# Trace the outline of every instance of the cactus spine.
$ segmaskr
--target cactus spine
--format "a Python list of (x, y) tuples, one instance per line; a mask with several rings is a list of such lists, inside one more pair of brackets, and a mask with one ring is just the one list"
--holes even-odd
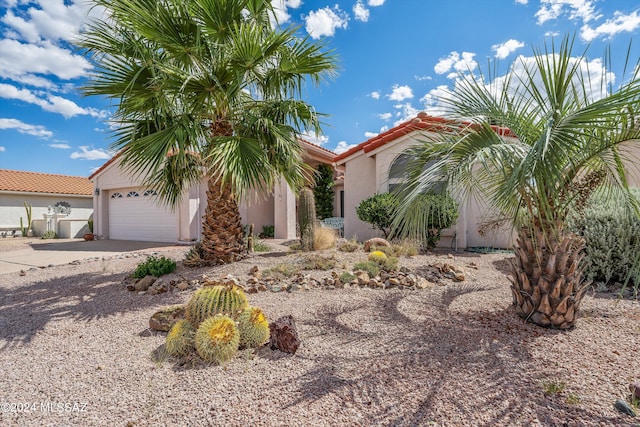
[(172, 327), (167, 336), (165, 347), (169, 354), (178, 357), (188, 354), (194, 347), (195, 330), (190, 322), (184, 319), (179, 321)]
[(235, 285), (231, 284), (229, 285), (206, 286), (195, 292), (187, 306), (186, 313), (186, 317), (192, 324), (196, 328), (209, 317), (219, 314), (223, 314), (235, 317), (241, 312), (248, 307), (247, 299), (243, 290)]
[(312, 190), (308, 188), (304, 188), (300, 194), (299, 198), (298, 215), (298, 221), (300, 229), (301, 243), (302, 249), (308, 251), (313, 250), (316, 221), (316, 217), (315, 198)]
[(260, 308), (254, 307), (249, 307), (240, 314), (238, 318), (238, 327), (240, 334), (240, 347), (247, 348), (256, 348), (264, 344), (269, 338), (269, 325), (264, 314)]
[(198, 328), (195, 335), (195, 343), (196, 349), (201, 358), (206, 361), (218, 364), (222, 364), (230, 360), (239, 348), (240, 335), (237, 327), (235, 323), (229, 316), (219, 315), (206, 319)]

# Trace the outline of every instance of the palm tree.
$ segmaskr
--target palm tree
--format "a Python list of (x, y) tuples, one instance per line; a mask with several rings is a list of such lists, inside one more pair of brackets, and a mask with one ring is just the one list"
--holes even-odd
[(639, 209), (627, 186), (628, 147), (639, 147), (640, 132), (634, 114), (640, 108), (640, 82), (637, 64), (631, 76), (614, 89), (611, 73), (605, 72), (597, 81), (593, 78), (598, 61), (589, 62), (585, 54), (573, 56), (574, 39), (566, 36), (558, 47), (553, 41), (542, 50), (535, 48), (533, 58), (519, 58), (505, 77), (499, 79), (495, 72), (478, 77), (461, 76), (453, 90), (442, 99), (447, 119), (434, 124), (435, 136), (422, 141), (408, 152), (413, 159), (409, 167), (410, 186), (403, 194), (402, 212), (406, 212), (411, 201), (432, 183), (445, 179), (450, 190), (462, 197), (483, 197), (496, 215), (504, 215), (516, 228), (515, 258), (510, 277), (515, 308), (520, 316), (540, 326), (567, 329), (574, 326), (586, 287), (580, 262), (583, 256), (584, 240), (567, 229), (567, 219), (571, 212), (580, 209), (595, 190), (600, 187), (607, 194), (624, 194), (629, 205)]
[(271, 192), (275, 182), (282, 177), (294, 189), (299, 188), (309, 177), (296, 136), (304, 130), (321, 132), (319, 118), (312, 106), (300, 100), (307, 78), (317, 85), (336, 72), (336, 57), (322, 45), (297, 36), (295, 27), (282, 29), (271, 23), (273, 12), (270, 0), (94, 0), (95, 5), (105, 10), (103, 19), (93, 21), (78, 43), (92, 58), (97, 70), (84, 88), (85, 94), (107, 96), (118, 106), (113, 118), (118, 127), (113, 147), (122, 152), (122, 163), (128, 172), (143, 177), (145, 184), (158, 190), (160, 201), (175, 208), (184, 191), (206, 176), (208, 180), (207, 205), (204, 217), (200, 255), (209, 263), (227, 263), (242, 258), (244, 251), (241, 219), (236, 201), (251, 190), (263, 193)]

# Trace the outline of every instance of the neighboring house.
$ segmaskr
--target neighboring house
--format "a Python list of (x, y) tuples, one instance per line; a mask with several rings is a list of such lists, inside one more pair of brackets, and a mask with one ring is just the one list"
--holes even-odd
[[(84, 233), (88, 232), (87, 223), (93, 212), (93, 187), (89, 179), (82, 177), (0, 169), (0, 233), (20, 231), (20, 220), (22, 216), (24, 227), (28, 227), (27, 220), (27, 214), (24, 203), (32, 207), (32, 221), (31, 228), (36, 236), (41, 236), (46, 230), (54, 230), (61, 238), (72, 238), (81, 237)], [(68, 213), (56, 213), (55, 205), (71, 207)], [(66, 209), (58, 209), (66, 212)]]
[[(154, 189), (145, 187), (141, 178), (130, 175), (120, 167), (121, 155), (117, 154), (89, 177), (94, 186), (94, 233), (101, 238), (116, 240), (131, 240), (169, 242), (189, 242), (200, 239), (203, 215), (206, 207), (206, 179), (186, 191), (182, 199), (174, 210), (157, 202)], [(240, 212), (244, 224), (254, 224), (255, 234), (259, 234), (265, 225), (274, 225), (276, 238), (293, 239), (296, 235), (296, 196), (284, 181), (278, 183), (272, 194), (258, 199), (240, 203)], [(315, 168), (319, 163), (332, 164), (336, 154), (330, 151), (306, 141), (299, 140), (305, 151), (304, 158), (306, 163)], [(336, 195), (340, 194), (342, 183), (338, 179), (336, 187)], [(339, 203), (334, 203), (336, 215), (339, 215)]]
[[(419, 113), (416, 118), (402, 123), (362, 143), (339, 155), (335, 159), (336, 168), (344, 172), (344, 219), (345, 225), (344, 234), (346, 238), (355, 237), (362, 240), (381, 235), (371, 225), (359, 220), (355, 211), (361, 201), (377, 193), (387, 192), (402, 184), (406, 157), (401, 153), (419, 141), (427, 139), (427, 134), (438, 130), (445, 119), (430, 116), (425, 113)], [(511, 232), (507, 229), (487, 230), (481, 234), (479, 230), (481, 225), (493, 219), (481, 201), (472, 200), (459, 200), (459, 219), (454, 227), (443, 231), (443, 237), (439, 243), (440, 247), (462, 248), (473, 247), (508, 247), (511, 243)], [(508, 137), (510, 132), (505, 129), (495, 129)]]

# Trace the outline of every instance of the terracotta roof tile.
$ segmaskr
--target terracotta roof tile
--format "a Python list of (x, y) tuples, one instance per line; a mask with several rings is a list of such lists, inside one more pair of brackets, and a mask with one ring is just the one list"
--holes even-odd
[[(430, 116), (422, 111), (416, 117), (375, 136), (340, 154), (335, 159), (336, 162), (346, 158), (362, 150), (365, 153), (372, 151), (411, 132), (419, 130), (433, 131), (442, 130), (448, 124), (455, 124), (455, 122), (442, 117)], [(495, 132), (503, 136), (515, 136), (509, 129), (495, 126), (492, 126)], [(470, 125), (470, 123), (463, 122), (461, 125)]]
[(93, 193), (93, 186), (90, 180), (84, 177), (21, 171), (8, 170), (0, 169), (0, 191), (25, 192), (55, 194), (82, 195), (91, 196)]

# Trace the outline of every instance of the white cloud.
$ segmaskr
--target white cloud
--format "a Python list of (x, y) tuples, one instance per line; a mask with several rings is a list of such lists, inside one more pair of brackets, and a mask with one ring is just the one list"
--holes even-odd
[(6, 151), (6, 147), (2, 146), (0, 146), (0, 152), (4, 152)]
[(56, 95), (49, 95), (47, 100), (42, 98), (32, 91), (27, 89), (20, 89), (12, 85), (0, 83), (0, 98), (11, 99), (16, 99), (21, 101), (39, 106), (46, 111), (60, 114), (67, 118), (73, 117), (79, 115), (89, 115), (98, 118), (104, 118), (108, 115), (106, 111), (102, 111), (92, 108), (83, 108), (74, 103), (74, 102)]
[(47, 130), (44, 126), (28, 124), (16, 119), (0, 118), (0, 129), (14, 129), (20, 133), (34, 136), (45, 139), (50, 138), (53, 134), (51, 131)]
[(560, 32), (558, 31), (548, 31), (544, 33), (545, 37), (558, 37), (560, 34)]
[(428, 75), (422, 75), (424, 76), (416, 75), (413, 77), (418, 81), (428, 81), (432, 80), (432, 77)]
[(590, 0), (540, 0), (540, 8), (536, 13), (537, 21), (540, 25), (550, 20), (556, 19), (562, 15), (567, 14), (571, 20), (580, 20), (584, 23), (600, 18), (602, 16), (596, 12), (594, 1)]
[(278, 23), (282, 24), (288, 22), (291, 17), (288, 12), (288, 8), (295, 9), (299, 8), (302, 3), (302, 0), (272, 0), (271, 2), (274, 12), (275, 17)]
[(69, 149), (72, 147), (68, 144), (62, 143), (58, 143), (54, 144), (49, 144), (49, 147), (57, 149)]
[(412, 104), (408, 103), (400, 104), (394, 105), (394, 107), (397, 111), (395, 115), (397, 119), (392, 125), (396, 126), (400, 124), (417, 116), (420, 110), (416, 109)]
[(392, 89), (392, 93), (386, 96), (389, 99), (395, 101), (404, 101), (402, 100), (413, 98), (413, 94), (412, 90), (409, 86), (403, 85), (405, 86), (394, 85)]
[(355, 5), (353, 7), (353, 12), (355, 17), (357, 21), (367, 22), (369, 18), (370, 14), (370, 10), (366, 8), (362, 2), (363, 1), (357, 1)]
[(508, 41), (498, 44), (492, 46), (492, 50), (496, 51), (495, 57), (500, 58), (498, 59), (503, 59), (507, 57), (516, 50), (520, 48), (524, 47), (524, 43), (520, 41), (513, 39), (508, 40)]
[(102, 149), (91, 149), (87, 146), (80, 146), (80, 151), (76, 151), (70, 154), (70, 159), (93, 160), (106, 160), (111, 159), (112, 155), (106, 151)]
[(515, 0), (516, 3), (519, 4), (525, 5), (528, 4), (528, 0)]
[[(24, 82), (28, 79), (37, 79), (36, 75), (52, 75), (64, 80), (72, 79), (85, 76), (92, 66), (85, 58), (79, 55), (75, 55), (70, 51), (48, 43), (41, 45), (25, 44), (15, 40), (3, 39), (0, 42), (0, 77)], [(38, 86), (46, 86), (42, 81)]]
[(349, 144), (348, 145), (346, 141), (340, 141), (337, 145), (335, 149), (333, 151), (338, 154), (339, 154), (343, 153), (356, 146), (358, 144)]
[(337, 28), (346, 29), (348, 25), (349, 16), (336, 5), (333, 9), (327, 6), (327, 7), (310, 12), (305, 18), (305, 29), (313, 39), (317, 39), (323, 36), (333, 36)]
[(379, 135), (379, 133), (373, 132), (365, 132), (364, 135), (366, 139), (370, 139)]
[(378, 115), (379, 118), (385, 121), (389, 121), (392, 117), (392, 113), (383, 113)]
[(376, 7), (381, 6), (384, 4), (385, 0), (368, 0), (368, 5), (372, 7)]
[(318, 135), (318, 134), (314, 132), (309, 130), (305, 130), (304, 132), (300, 134), (300, 137), (305, 140), (314, 144), (319, 145), (321, 146), (325, 144), (329, 141), (329, 137), (324, 135)]
[(375, 91), (373, 92), (371, 92), (369, 96), (373, 97), (372, 98), (377, 100), (380, 99), (381, 95), (379, 92)]
[(471, 72), (476, 69), (478, 64), (473, 58), (475, 57), (475, 53), (468, 52), (464, 52), (460, 55), (457, 51), (453, 51), (446, 57), (440, 59), (434, 67), (434, 71), (438, 74), (443, 74), (448, 73), (453, 70), (456, 72), (462, 72), (467, 71)]
[(616, 11), (613, 18), (607, 20), (602, 24), (593, 29), (590, 26), (585, 24), (581, 29), (580, 34), (582, 39), (588, 42), (602, 36), (607, 37), (611, 37), (619, 33), (626, 32), (632, 32), (640, 27), (640, 16), (638, 10), (626, 15), (620, 12)]

